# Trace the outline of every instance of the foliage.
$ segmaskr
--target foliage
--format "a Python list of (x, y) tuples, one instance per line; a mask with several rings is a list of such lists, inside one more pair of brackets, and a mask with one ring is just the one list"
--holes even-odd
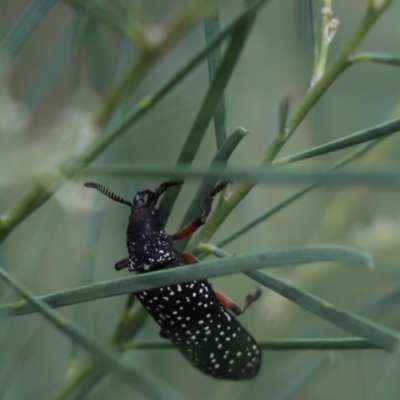
[[(399, 175), (397, 164), (381, 163), (397, 156), (399, 126), (396, 79), (400, 56), (386, 52), (396, 48), (394, 20), (400, 9), (394, 0), (372, 0), (356, 6), (340, 0), (277, 1), (249, 0), (239, 4), (212, 0), (163, 2), (157, 6), (134, 0), (35, 0), (26, 8), (7, 1), (1, 7), (13, 17), (6, 23), (4, 15), (0, 48), (1, 158), (0, 276), (3, 280), (2, 291), (0, 345), (2, 349), (0, 396), (9, 399), (36, 398), (69, 399), (143, 396), (156, 399), (200, 398), (297, 398), (397, 398), (398, 384), (394, 376), (399, 369), (398, 300), (400, 289), (396, 286), (399, 219), (395, 212)], [(175, 283), (239, 273), (244, 275), (217, 281), (242, 295), (257, 282), (300, 306), (295, 309), (265, 288), (263, 297), (243, 318), (244, 323), (265, 349), (264, 366), (256, 380), (239, 383), (213, 381), (188, 366), (168, 344), (159, 342), (155, 325), (134, 299), (133, 292)], [(201, 214), (204, 199), (219, 179), (233, 182), (223, 190), (206, 225), (192, 239), (179, 244), (202, 259), (212, 255), (223, 258), (185, 267), (117, 279), (111, 265), (122, 257), (127, 213), (81, 185), (88, 177), (110, 186), (123, 197), (131, 197), (138, 189), (155, 187), (155, 180), (179, 178), (186, 182), (166, 192), (158, 208), (170, 232)], [(347, 365), (362, 356), (369, 366), (360, 373)], [(40, 324), (41, 315), (15, 316), (39, 312), (57, 331)], [(325, 350), (339, 350), (342, 358), (328, 359)], [(338, 368), (344, 368), (349, 381), (338, 378)], [(355, 187), (368, 183), (369, 191)], [(377, 94), (381, 84), (385, 100)], [(260, 269), (280, 267), (271, 273)], [(361, 378), (365, 384), (350, 386)], [(374, 269), (355, 268), (355, 263)], [(356, 336), (343, 337), (343, 330)]]

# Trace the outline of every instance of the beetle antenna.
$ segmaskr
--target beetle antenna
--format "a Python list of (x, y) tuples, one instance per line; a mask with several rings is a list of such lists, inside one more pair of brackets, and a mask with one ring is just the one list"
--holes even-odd
[(171, 182), (166, 182), (162, 183), (159, 187), (155, 189), (154, 193), (157, 195), (157, 198), (161, 196), (165, 191), (166, 190), (170, 187), (178, 185), (182, 185), (184, 183), (181, 181), (169, 181)]
[(85, 182), (84, 186), (89, 188), (93, 188), (97, 190), (111, 199), (117, 202), (127, 205), (132, 208), (133, 207), (132, 203), (128, 201), (123, 199), (112, 192), (104, 186), (97, 183), (89, 182)]

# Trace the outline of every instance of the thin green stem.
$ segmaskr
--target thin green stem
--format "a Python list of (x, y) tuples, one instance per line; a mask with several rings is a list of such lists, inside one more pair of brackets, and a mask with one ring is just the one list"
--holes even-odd
[(311, 82), (311, 88), (320, 80), (324, 73), (328, 55), (329, 46), (336, 32), (338, 24), (338, 19), (332, 19), (332, 0), (324, 0), (324, 6), (321, 13), (322, 15), (321, 38), (319, 56), (317, 62), (314, 66), (313, 71)]
[[(266, 154), (262, 164), (267, 166), (271, 164), (294, 132), (315, 104), (338, 77), (347, 67), (351, 65), (351, 57), (361, 42), (382, 13), (394, 0), (389, 0), (379, 9), (368, 7), (368, 8), (360, 24), (346, 45), (326, 71), (320, 80), (307, 93), (297, 110), (289, 120), (286, 127), (285, 134), (278, 134)], [(210, 217), (207, 224), (192, 241), (189, 250), (193, 252), (197, 252), (196, 247), (201, 242), (208, 242), (222, 223), (234, 209), (253, 188), (256, 185), (247, 183), (242, 185), (224, 201)]]
[(145, 46), (149, 44), (147, 40), (146, 34), (144, 29), (135, 17), (128, 13), (124, 13), (118, 12), (114, 7), (105, 5), (94, 1), (80, 0), (67, 0), (73, 5), (81, 9), (86, 11), (95, 16), (101, 21), (130, 39), (134, 39), (138, 45)]
[(106, 126), (110, 118), (117, 106), (125, 96), (136, 88), (159, 58), (161, 55), (160, 49), (149, 47), (141, 50), (139, 55), (136, 56), (131, 67), (127, 71), (117, 84), (110, 94), (106, 98), (101, 109), (96, 117), (95, 122), (97, 126), (102, 127)]
[(398, 332), (361, 316), (341, 308), (304, 290), (295, 287), (283, 281), (264, 272), (256, 271), (247, 272), (246, 275), (292, 301), (311, 312), (333, 323), (343, 329), (356, 335), (361, 336), (378, 346), (392, 353), (400, 344), (400, 337)]
[[(162, 27), (159, 31), (163, 32), (162, 37), (156, 41), (145, 38), (141, 44), (140, 51), (131, 67), (116, 85), (104, 101), (103, 106), (95, 119), (96, 124), (101, 127), (106, 126), (110, 118), (120, 101), (136, 88), (153, 66), (173, 43), (187, 31), (193, 24), (206, 10), (207, 2), (189, 2), (188, 4), (178, 8), (178, 14), (174, 19), (173, 23)], [(209, 42), (213, 42), (211, 38)]]
[[(392, 329), (377, 323), (353, 312), (348, 311), (312, 294), (305, 290), (300, 289), (264, 272), (257, 270), (244, 272), (246, 275), (261, 284), (292, 301), (301, 307), (327, 320), (345, 330), (358, 336), (361, 336), (377, 346), (396, 355), (400, 355), (396, 350), (400, 345), (400, 336), (398, 332)], [(221, 258), (230, 258), (231, 255), (214, 246), (208, 244), (202, 246), (204, 251), (210, 252)]]
[(17, 282), (13, 277), (0, 267), (0, 278), (9, 284), (18, 293), (24, 298), (52, 324), (76, 343), (77, 343), (91, 353), (108, 369), (122, 378), (134, 388), (138, 389), (151, 398), (163, 400), (165, 398), (161, 388), (152, 386), (152, 381), (141, 373), (132, 369), (125, 364), (111, 348), (104, 345), (97, 341), (97, 339), (77, 325), (51, 308), (44, 302), (30, 291)]
[[(213, 116), (227, 86), (243, 48), (246, 42), (256, 17), (256, 13), (254, 11), (234, 32), (228, 47), (215, 75), (213, 81), (208, 90), (180, 153), (177, 162), (178, 165), (184, 163), (190, 165), (193, 161), (196, 154), (199, 148), (208, 126)], [(181, 190), (181, 186), (175, 186), (165, 193), (159, 207), (159, 211), (162, 221), (165, 223), (170, 215), (173, 205)]]
[(373, 62), (388, 65), (396, 66), (400, 66), (400, 57), (397, 55), (390, 54), (372, 53), (358, 53), (351, 57), (351, 62), (354, 64), (362, 62)]
[(11, 233), (14, 228), (50, 198), (54, 192), (60, 188), (66, 181), (66, 179), (75, 175), (77, 171), (89, 164), (130, 127), (144, 116), (198, 65), (215, 46), (217, 46), (224, 40), (245, 20), (262, 6), (267, 0), (257, 0), (250, 5), (222, 29), (218, 35), (209, 43), (197, 51), (182, 67), (177, 69), (172, 75), (146, 96), (111, 129), (110, 133), (101, 138), (98, 142), (81, 156), (63, 164), (62, 169), (63, 173), (54, 173), (52, 177), (40, 177), (39, 183), (34, 184), (16, 205), (15, 207), (6, 214), (0, 217), (0, 244)]
[[(373, 259), (369, 253), (342, 246), (318, 245), (320, 246), (304, 246), (280, 249), (275, 249), (271, 251), (242, 254), (232, 258), (199, 263), (137, 275), (132, 277), (119, 279), (93, 284), (44, 296), (39, 299), (48, 305), (55, 308), (113, 296), (135, 293), (164, 286), (227, 275), (252, 269), (284, 267), (291, 265), (302, 265), (307, 263), (337, 261), (363, 265), (369, 268), (373, 266)], [(34, 312), (36, 308), (24, 300), (0, 306), (0, 316), (11, 316), (22, 315)], [(203, 252), (207, 248), (202, 245)]]
[[(347, 337), (345, 338), (320, 338), (280, 339), (264, 341), (259, 341), (259, 345), (262, 350), (288, 351), (299, 350), (348, 350), (371, 349), (382, 349), (378, 346), (363, 338), (357, 337)], [(124, 350), (171, 350), (176, 349), (170, 342), (154, 343), (128, 342), (120, 344), (119, 349)]]
[(369, 141), (381, 138), (383, 138), (400, 131), (400, 118), (393, 120), (364, 130), (324, 144), (277, 160), (272, 163), (275, 166), (289, 164), (298, 161), (314, 157), (336, 151)]
[(385, 9), (394, 1), (392, 0), (387, 0), (384, 8), (376, 9), (369, 6), (360, 24), (348, 42), (336, 58), (328, 68), (323, 76), (316, 84), (306, 95), (297, 110), (289, 121), (286, 130), (286, 135), (288, 139), (300, 124), (311, 109), (319, 99), (337, 78), (351, 63), (351, 57), (354, 53), (364, 38)]
[(3, 39), (0, 44), (0, 52), (3, 56), (0, 67), (0, 75), (4, 72), (13, 58), (31, 36), (33, 31), (35, 30), (42, 20), (50, 11), (58, 0), (33, 0), (14, 26), (10, 30)]
[[(215, 185), (218, 180), (207, 180), (202, 182), (197, 191), (195, 196), (184, 217), (180, 226), (182, 228), (201, 215), (204, 208), (204, 199), (209, 196)], [(240, 142), (249, 132), (243, 128), (238, 128), (227, 138), (217, 152), (211, 164), (212, 165), (216, 165), (225, 164), (236, 147)], [(177, 248), (184, 249), (191, 238), (187, 238), (177, 242)]]
[[(93, 358), (84, 363), (75, 374), (68, 379), (56, 392), (51, 398), (51, 400), (69, 400), (77, 398), (82, 398), (107, 375), (108, 371), (102, 364), (100, 364)], [(117, 351), (122, 352), (125, 350), (120, 346), (120, 343), (128, 343), (136, 334), (146, 320), (148, 315), (147, 311), (140, 306), (131, 312), (131, 302), (134, 297), (133, 295), (128, 295), (127, 303), (114, 331), (110, 343)]]
[(316, 68), (318, 62), (319, 56), (318, 30), (317, 23), (317, 19), (315, 9), (314, 0), (308, 0), (309, 6), (309, 16), (311, 28), (311, 42), (313, 50), (313, 57), (312, 70), (314, 71)]
[[(223, 95), (215, 110), (213, 117), (216, 140), (218, 150), (226, 138), (226, 113), (224, 97)], [(206, 41), (208, 42), (217, 35), (220, 29), (220, 22), (218, 5), (215, 1), (215, 8), (212, 15), (205, 17), (204, 24)], [(210, 85), (214, 78), (221, 60), (221, 49), (219, 45), (213, 51), (209, 53), (207, 58), (209, 77)]]
[[(321, 182), (318, 182), (298, 191), (253, 221), (247, 224), (216, 245), (219, 247), (223, 247), (230, 243), (250, 230), (274, 215), (311, 191), (321, 186)], [(378, 139), (370, 143), (363, 145), (351, 152), (341, 160), (330, 168), (332, 170), (342, 167), (359, 158), (371, 150), (384, 139)]]
[[(299, 185), (320, 182), (326, 185), (340, 186), (357, 185), (373, 185), (379, 187), (393, 188), (397, 191), (400, 187), (400, 171), (394, 164), (382, 165), (378, 167), (360, 167), (352, 166), (343, 171), (326, 170), (326, 164), (318, 164), (300, 169), (295, 166), (283, 168), (272, 168), (261, 166), (252, 167), (246, 166), (232, 166), (228, 167), (220, 166), (207, 167), (169, 166), (161, 166), (154, 164), (114, 165), (93, 166), (81, 174), (86, 176), (94, 174), (127, 175), (164, 179), (169, 176), (175, 179), (200, 179), (211, 180), (220, 179), (226, 181), (248, 182), (238, 188), (245, 189), (254, 187), (255, 182), (260, 182), (278, 185)], [(231, 193), (227, 193), (222, 202), (222, 207), (236, 195), (241, 196), (240, 189)]]
[(107, 369), (103, 365), (98, 363), (96, 359), (90, 359), (84, 363), (76, 374), (74, 374), (73, 378), (69, 379), (51, 395), (50, 400), (69, 400), (82, 398), (89, 393), (96, 383), (100, 381), (107, 373)]

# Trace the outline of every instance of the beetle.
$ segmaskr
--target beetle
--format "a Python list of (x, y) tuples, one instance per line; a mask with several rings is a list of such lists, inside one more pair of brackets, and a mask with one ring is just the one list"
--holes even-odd
[[(187, 283), (168, 286), (136, 293), (138, 299), (161, 328), (160, 336), (171, 341), (176, 348), (197, 368), (204, 373), (219, 379), (240, 380), (253, 378), (258, 373), (262, 358), (261, 350), (255, 339), (246, 331), (229, 311), (236, 315), (242, 314), (261, 294), (260, 290), (246, 297), (245, 304), (241, 308), (221, 293), (214, 291), (207, 280), (199, 280)], [(100, 184), (89, 182), (84, 185), (99, 191), (113, 200), (131, 207), (126, 240), (129, 256), (115, 264), (115, 269), (119, 271), (126, 268), (130, 271), (142, 273), (177, 267), (198, 262), (194, 255), (177, 250), (174, 246), (174, 241), (188, 237), (204, 224), (211, 211), (213, 199), (227, 184), (219, 183), (204, 201), (205, 207), (202, 215), (173, 235), (167, 235), (156, 206), (159, 197), (170, 187), (181, 184), (181, 182), (165, 182), (153, 191), (145, 190), (137, 193), (131, 202), (123, 199)]]

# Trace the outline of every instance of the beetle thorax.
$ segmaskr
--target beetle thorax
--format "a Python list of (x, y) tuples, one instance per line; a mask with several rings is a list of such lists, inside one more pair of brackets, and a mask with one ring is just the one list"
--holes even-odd
[(175, 259), (176, 254), (173, 248), (173, 241), (165, 232), (157, 210), (153, 207), (134, 207), (129, 218), (129, 223), (127, 231), (127, 245), (130, 257), (129, 270), (140, 272), (147, 272), (163, 268), (165, 264)]
[(128, 235), (133, 237), (145, 233), (156, 231), (165, 230), (161, 222), (158, 211), (153, 207), (133, 207), (129, 219), (129, 223), (127, 231)]

